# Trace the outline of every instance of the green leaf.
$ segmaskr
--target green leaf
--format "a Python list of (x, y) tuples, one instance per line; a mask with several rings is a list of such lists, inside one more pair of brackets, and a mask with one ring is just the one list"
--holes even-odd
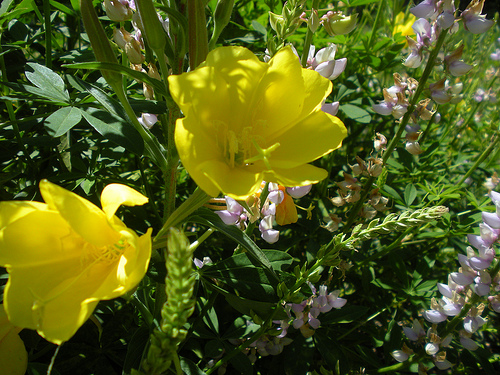
[(81, 113), (79, 109), (74, 107), (65, 107), (58, 110), (45, 119), (44, 124), (53, 137), (59, 137), (63, 135), (80, 122), (82, 117)]
[(87, 110), (80, 110), (82, 115), (93, 128), (104, 137), (134, 153), (142, 155), (144, 146), (143, 141), (140, 135), (132, 126), (121, 119), (105, 111), (94, 108), (88, 108)]
[(340, 109), (344, 112), (347, 117), (361, 123), (368, 123), (371, 121), (371, 117), (369, 113), (365, 110), (361, 108), (351, 104), (340, 105)]
[(406, 185), (404, 193), (404, 200), (406, 204), (407, 208), (408, 206), (409, 208), (414, 201), (417, 196), (417, 191), (414, 185), (410, 183)]
[(28, 63), (29, 69), (24, 73), (30, 82), (41, 90), (40, 95), (50, 99), (53, 99), (64, 102), (69, 102), (69, 95), (65, 87), (64, 82), (61, 77), (45, 66), (35, 63)]
[(200, 369), (198, 367), (195, 363), (188, 359), (183, 357), (180, 357), (180, 365), (182, 370), (184, 374), (189, 375), (205, 375), (206, 373)]

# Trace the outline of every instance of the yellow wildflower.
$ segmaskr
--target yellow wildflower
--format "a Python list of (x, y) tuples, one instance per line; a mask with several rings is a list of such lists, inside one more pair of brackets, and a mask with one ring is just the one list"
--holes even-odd
[(27, 369), (28, 355), (24, 343), (18, 334), (21, 330), (21, 328), (15, 327), (8, 319), (3, 307), (0, 303), (0, 365), (1, 373), (5, 375), (24, 375)]
[(315, 183), (327, 177), (327, 171), (308, 164), (340, 147), (347, 133), (343, 123), (337, 118), (321, 111), (321, 104), (331, 91), (333, 83), (314, 71), (303, 69), (290, 47), (283, 48), (267, 63), (262, 62), (248, 49), (241, 47), (220, 47), (210, 52), (206, 61), (193, 71), (169, 77), (170, 92), (186, 117), (176, 121), (175, 141), (182, 163), (195, 181), (208, 195), (216, 196), (221, 192), (235, 199), (243, 200), (258, 191), (262, 181), (275, 182), (285, 186), (302, 186)]
[(101, 195), (102, 210), (83, 198), (43, 179), (40, 185), (40, 191), (46, 203), (25, 201), (0, 202), (0, 266), (6, 267), (9, 277), (4, 296), (5, 309), (12, 324), (23, 328), (36, 329), (41, 336), (56, 344), (67, 341), (90, 316), (100, 300), (116, 298), (133, 289), (145, 275), (151, 253), (151, 228), (141, 237), (127, 227), (114, 214), (121, 204), (131, 206), (144, 204), (149, 200), (133, 189), (119, 184), (107, 185)]
[(399, 12), (395, 19), (395, 25), (393, 33), (393, 35), (400, 33), (404, 36), (410, 36), (415, 34), (415, 33), (412, 27), (416, 19), (414, 15), (409, 13), (406, 23), (404, 23), (405, 16), (404, 12)]

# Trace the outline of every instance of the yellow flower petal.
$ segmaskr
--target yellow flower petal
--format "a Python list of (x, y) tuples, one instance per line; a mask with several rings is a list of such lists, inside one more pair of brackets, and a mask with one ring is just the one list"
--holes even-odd
[(7, 375), (24, 375), (27, 369), (28, 357), (24, 343), (18, 334), (20, 330), (9, 321), (2, 305), (0, 305), (0, 365), (1, 373)]
[(294, 168), (302, 164), (308, 163), (331, 152), (341, 146), (343, 140), (348, 133), (344, 125), (337, 117), (318, 111), (307, 117), (285, 133), (278, 139), (273, 139), (270, 143), (279, 141), (280, 145), (271, 155), (273, 168)]
[(175, 142), (181, 159), (185, 167), (201, 189), (211, 196), (218, 196), (219, 192), (219, 187), (212, 182), (205, 174), (201, 167), (202, 163), (211, 160), (223, 162), (224, 160), (218, 146), (215, 141), (214, 137), (208, 132), (198, 123), (196, 118), (190, 117), (177, 120), (175, 132)]
[(200, 169), (204, 171), (206, 177), (210, 179), (217, 189), (228, 193), (226, 194), (236, 200), (244, 199), (250, 195), (255, 194), (259, 190), (262, 179), (262, 174), (253, 172), (251, 170), (238, 168), (231, 168), (224, 162), (206, 162), (200, 165)]
[(102, 208), (106, 215), (108, 220), (112, 218), (119, 206), (123, 205), (130, 206), (143, 205), (148, 202), (148, 198), (143, 195), (135, 190), (125, 185), (119, 184), (108, 184), (103, 190), (101, 194), (101, 202)]
[(103, 211), (90, 202), (69, 191), (47, 181), (47, 180), (40, 181), (40, 191), (45, 201), (51, 209), (57, 210), (73, 229), (83, 238), (90, 243), (99, 246), (105, 246), (119, 241), (120, 235), (111, 228)]
[(13, 222), (34, 211), (42, 211), (49, 210), (48, 206), (44, 203), (39, 202), (17, 201), (6, 201), (4, 202), (0, 202), (0, 229)]
[(262, 137), (266, 139), (276, 133), (284, 131), (294, 124), (302, 110), (305, 98), (305, 88), (304, 81), (302, 77), (302, 70), (298, 58), (292, 51), (290, 47), (286, 47), (279, 51), (269, 62), (269, 68), (266, 74), (258, 84), (255, 94), (257, 99), (250, 109), (255, 113), (251, 121), (258, 125), (262, 120)]
[(310, 164), (305, 164), (295, 168), (285, 169), (275, 169), (270, 173), (264, 176), (264, 181), (271, 181), (272, 178), (281, 185), (286, 186), (304, 186), (317, 183), (329, 176), (326, 170), (314, 166)]
[(81, 256), (83, 240), (78, 237), (73, 240), (70, 240), (74, 234), (64, 219), (57, 212), (41, 210), (43, 211), (33, 211), (21, 218), (13, 222), (0, 230), (0, 264), (6, 267), (16, 266), (17, 267), (26, 267), (58, 261), (66, 260)]

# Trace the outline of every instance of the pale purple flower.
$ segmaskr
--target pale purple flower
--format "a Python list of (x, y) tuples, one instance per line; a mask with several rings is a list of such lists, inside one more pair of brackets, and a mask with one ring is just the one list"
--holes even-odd
[(460, 342), (464, 348), (473, 351), (479, 348), (478, 344), (469, 337), (462, 334), (462, 332), (461, 330), (460, 337)]
[(428, 19), (434, 18), (437, 14), (438, 9), (436, 3), (438, 2), (435, 0), (425, 0), (420, 3), (414, 7), (410, 9), (410, 12), (417, 18), (430, 18)]
[(324, 112), (329, 114), (333, 116), (336, 116), (338, 112), (339, 106), (339, 102), (334, 102), (332, 103), (323, 103), (321, 107), (321, 110)]
[(236, 225), (241, 222), (243, 218), (247, 217), (243, 215), (244, 209), (237, 201), (227, 195), (225, 198), (227, 207), (227, 209), (223, 210), (215, 211), (221, 219), (226, 225)]
[(464, 328), (467, 332), (471, 333), (475, 333), (480, 327), (486, 323), (486, 320), (480, 316), (472, 316), (468, 315), (464, 320)]
[(391, 354), (396, 361), (401, 362), (408, 360), (409, 356), (410, 355), (402, 350), (394, 350)]
[(412, 327), (403, 327), (403, 330), (405, 334), (410, 341), (418, 341), (421, 337), (425, 337), (425, 332), (421, 324), (418, 320), (414, 319), (413, 322)]
[(273, 229), (273, 225), (274, 216), (272, 215), (267, 215), (269, 216), (265, 216), (260, 222), (259, 225), (259, 229), (261, 233), (261, 237), (267, 242), (271, 244), (276, 243), (279, 239), (279, 231)]
[(464, 25), (465, 29), (469, 31), (474, 34), (478, 34), (483, 33), (493, 26), (494, 22), (493, 20), (488, 20), (485, 15), (481, 15), (484, 3), (484, 0), (472, 0), (466, 9), (461, 15)]
[(332, 80), (336, 78), (345, 70), (347, 59), (343, 58), (335, 60), (336, 50), (337, 52), (337, 46), (331, 42), (327, 47), (320, 49), (314, 56), (315, 46), (311, 45), (308, 56), (308, 63), (311, 68), (317, 72), (322, 76), (328, 79)]
[(293, 198), (300, 198), (308, 194), (310, 191), (312, 187), (312, 185), (305, 185), (307, 186), (293, 187), (287, 187), (286, 190), (289, 195)]
[(443, 313), (441, 311), (435, 310), (427, 310), (423, 313), (423, 317), (428, 321), (432, 323), (439, 323), (444, 321), (447, 320), (447, 316)]
[(139, 123), (143, 126), (148, 129), (150, 129), (155, 125), (158, 120), (157, 115), (148, 113), (143, 113), (138, 119)]
[(204, 257), (203, 260), (197, 259), (199, 258), (195, 258), (194, 257), (193, 262), (196, 267), (201, 269), (204, 266), (208, 264), (212, 264), (213, 263), (210, 257)]

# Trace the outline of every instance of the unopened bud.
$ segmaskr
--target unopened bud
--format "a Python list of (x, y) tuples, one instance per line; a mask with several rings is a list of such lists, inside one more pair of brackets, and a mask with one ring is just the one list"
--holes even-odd
[(423, 151), (420, 146), (418, 142), (414, 141), (416, 142), (407, 142), (405, 148), (410, 154), (414, 155), (418, 155), (422, 153)]
[(308, 24), (308, 26), (312, 33), (315, 33), (318, 27), (319, 27), (320, 21), (317, 10), (313, 9), (311, 13), (311, 15), (307, 22)]
[(153, 100), (154, 98), (154, 91), (153, 87), (146, 83), (143, 83), (143, 91), (144, 97), (148, 100)]
[(132, 38), (131, 34), (122, 27), (119, 29), (115, 28), (113, 31), (113, 39), (116, 44), (122, 49), (124, 50), (126, 45)]
[(145, 58), (140, 49), (139, 43), (136, 40), (132, 38), (125, 46), (125, 52), (129, 60), (132, 64), (140, 65), (141, 64), (145, 61)]
[(354, 30), (357, 24), (357, 20), (358, 14), (355, 14), (348, 16), (343, 15), (342, 12), (335, 12), (329, 11), (326, 15), (322, 17), (322, 22), (325, 29), (330, 36), (341, 35), (347, 34)]
[(386, 137), (383, 135), (379, 133), (376, 133), (376, 137), (374, 141), (374, 147), (377, 152), (383, 149), (384, 150), (386, 149), (387, 141)]
[(148, 66), (148, 73), (147, 73), (149, 77), (159, 80), (161, 80), (161, 77), (157, 68), (155, 64), (151, 63), (149, 63)]
[(133, 13), (128, 4), (128, 1), (110, 0), (104, 0), (104, 6), (106, 14), (110, 20), (117, 22), (123, 22), (131, 19), (133, 14)]

